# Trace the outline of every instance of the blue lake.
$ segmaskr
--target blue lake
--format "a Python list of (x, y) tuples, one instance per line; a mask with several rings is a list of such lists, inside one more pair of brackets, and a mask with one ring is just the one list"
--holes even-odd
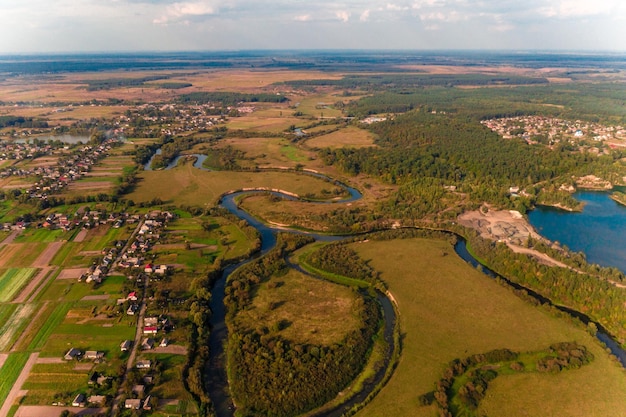
[(581, 191), (574, 194), (576, 199), (585, 203), (583, 211), (579, 213), (573, 213), (549, 207), (539, 207), (529, 213), (528, 217), (530, 222), (540, 234), (553, 241), (557, 241), (575, 251), (580, 251), (584, 252), (589, 262), (605, 266), (614, 266), (626, 273), (626, 207), (618, 204), (610, 198), (610, 194), (606, 192)]

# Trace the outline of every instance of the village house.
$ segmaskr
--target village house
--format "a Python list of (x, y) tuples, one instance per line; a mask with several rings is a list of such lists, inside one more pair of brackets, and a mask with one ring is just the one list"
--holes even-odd
[(102, 395), (90, 395), (87, 400), (88, 404), (93, 405), (99, 407), (101, 407), (105, 405), (107, 397)]
[(90, 360), (102, 360), (104, 357), (104, 352), (102, 352), (90, 350), (91, 351), (86, 351), (84, 357)]
[(64, 355), (64, 359), (69, 361), (70, 360), (79, 359), (82, 357), (83, 353), (78, 349), (74, 348), (70, 348), (66, 354)]
[(80, 393), (76, 395), (72, 402), (72, 406), (77, 407), (84, 407), (85, 405), (86, 397), (84, 394)]
[(144, 338), (141, 345), (142, 350), (149, 350), (153, 349), (155, 344), (155, 340), (151, 338)]
[(141, 399), (126, 399), (125, 402), (125, 408), (127, 409), (131, 409), (138, 410), (141, 408), (142, 404), (142, 403)]
[(132, 346), (132, 341), (130, 340), (124, 340), (120, 345), (120, 349), (122, 352), (126, 352), (130, 350)]
[(150, 369), (151, 367), (151, 361), (149, 360), (141, 360), (136, 363), (136, 368), (139, 369)]

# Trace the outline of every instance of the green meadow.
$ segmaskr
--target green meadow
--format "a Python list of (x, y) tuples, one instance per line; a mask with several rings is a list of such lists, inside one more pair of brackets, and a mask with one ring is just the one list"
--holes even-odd
[(455, 255), (453, 247), (446, 241), (422, 239), (409, 239), (351, 244), (353, 248), (379, 272), (397, 302), (402, 340), (402, 351), (399, 364), (387, 385), (357, 416), (433, 416), (436, 412), (433, 406), (420, 406), (417, 397), (433, 390), (448, 363), (454, 359), (502, 348), (523, 352), (542, 350), (553, 343), (575, 341), (587, 347), (596, 358), (593, 362), (579, 369), (553, 374), (528, 373), (498, 377), (488, 389), (486, 399), (477, 412), (489, 415), (524, 416), (552, 415), (567, 416), (626, 416), (626, 374), (619, 364), (608, 356), (603, 347), (583, 327), (524, 301), (510, 291), (471, 267)]

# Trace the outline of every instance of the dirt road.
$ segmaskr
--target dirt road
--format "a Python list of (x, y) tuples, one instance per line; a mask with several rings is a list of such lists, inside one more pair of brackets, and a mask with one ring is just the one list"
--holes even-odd
[(39, 353), (37, 352), (31, 354), (25, 365), (13, 386), (0, 410), (0, 417), (7, 417), (11, 407), (15, 402), (20, 395), (21, 389), (29, 374), (32, 368), (36, 362), (39, 355)]

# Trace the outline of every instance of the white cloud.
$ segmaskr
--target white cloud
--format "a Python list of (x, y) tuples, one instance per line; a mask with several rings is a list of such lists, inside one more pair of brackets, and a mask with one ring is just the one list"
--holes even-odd
[(336, 18), (343, 22), (348, 22), (350, 18), (351, 15), (350, 12), (343, 10), (339, 11), (338, 10), (335, 14)]
[(368, 9), (364, 11), (363, 11), (360, 16), (360, 19), (358, 19), (362, 22), (366, 22), (369, 21), (370, 15), (370, 10)]
[(216, 14), (218, 10), (218, 8), (210, 2), (202, 1), (197, 2), (177, 2), (167, 6), (164, 14), (152, 21), (156, 24), (165, 24), (178, 21), (185, 21), (189, 18), (208, 16)]
[(465, 15), (461, 15), (461, 14), (455, 11), (451, 11), (447, 13), (439, 11), (439, 12), (422, 13), (419, 16), (422, 21), (437, 21), (447, 23), (451, 23), (458, 22), (464, 20), (468, 20), (469, 16)]
[(407, 6), (403, 6), (391, 3), (389, 3), (386, 5), (386, 9), (390, 11), (402, 11), (409, 10), (409, 7)]
[(307, 15), (300, 15), (295, 17), (294, 20), (297, 21), (302, 22), (306, 22), (311, 20), (311, 15), (305, 14)]

